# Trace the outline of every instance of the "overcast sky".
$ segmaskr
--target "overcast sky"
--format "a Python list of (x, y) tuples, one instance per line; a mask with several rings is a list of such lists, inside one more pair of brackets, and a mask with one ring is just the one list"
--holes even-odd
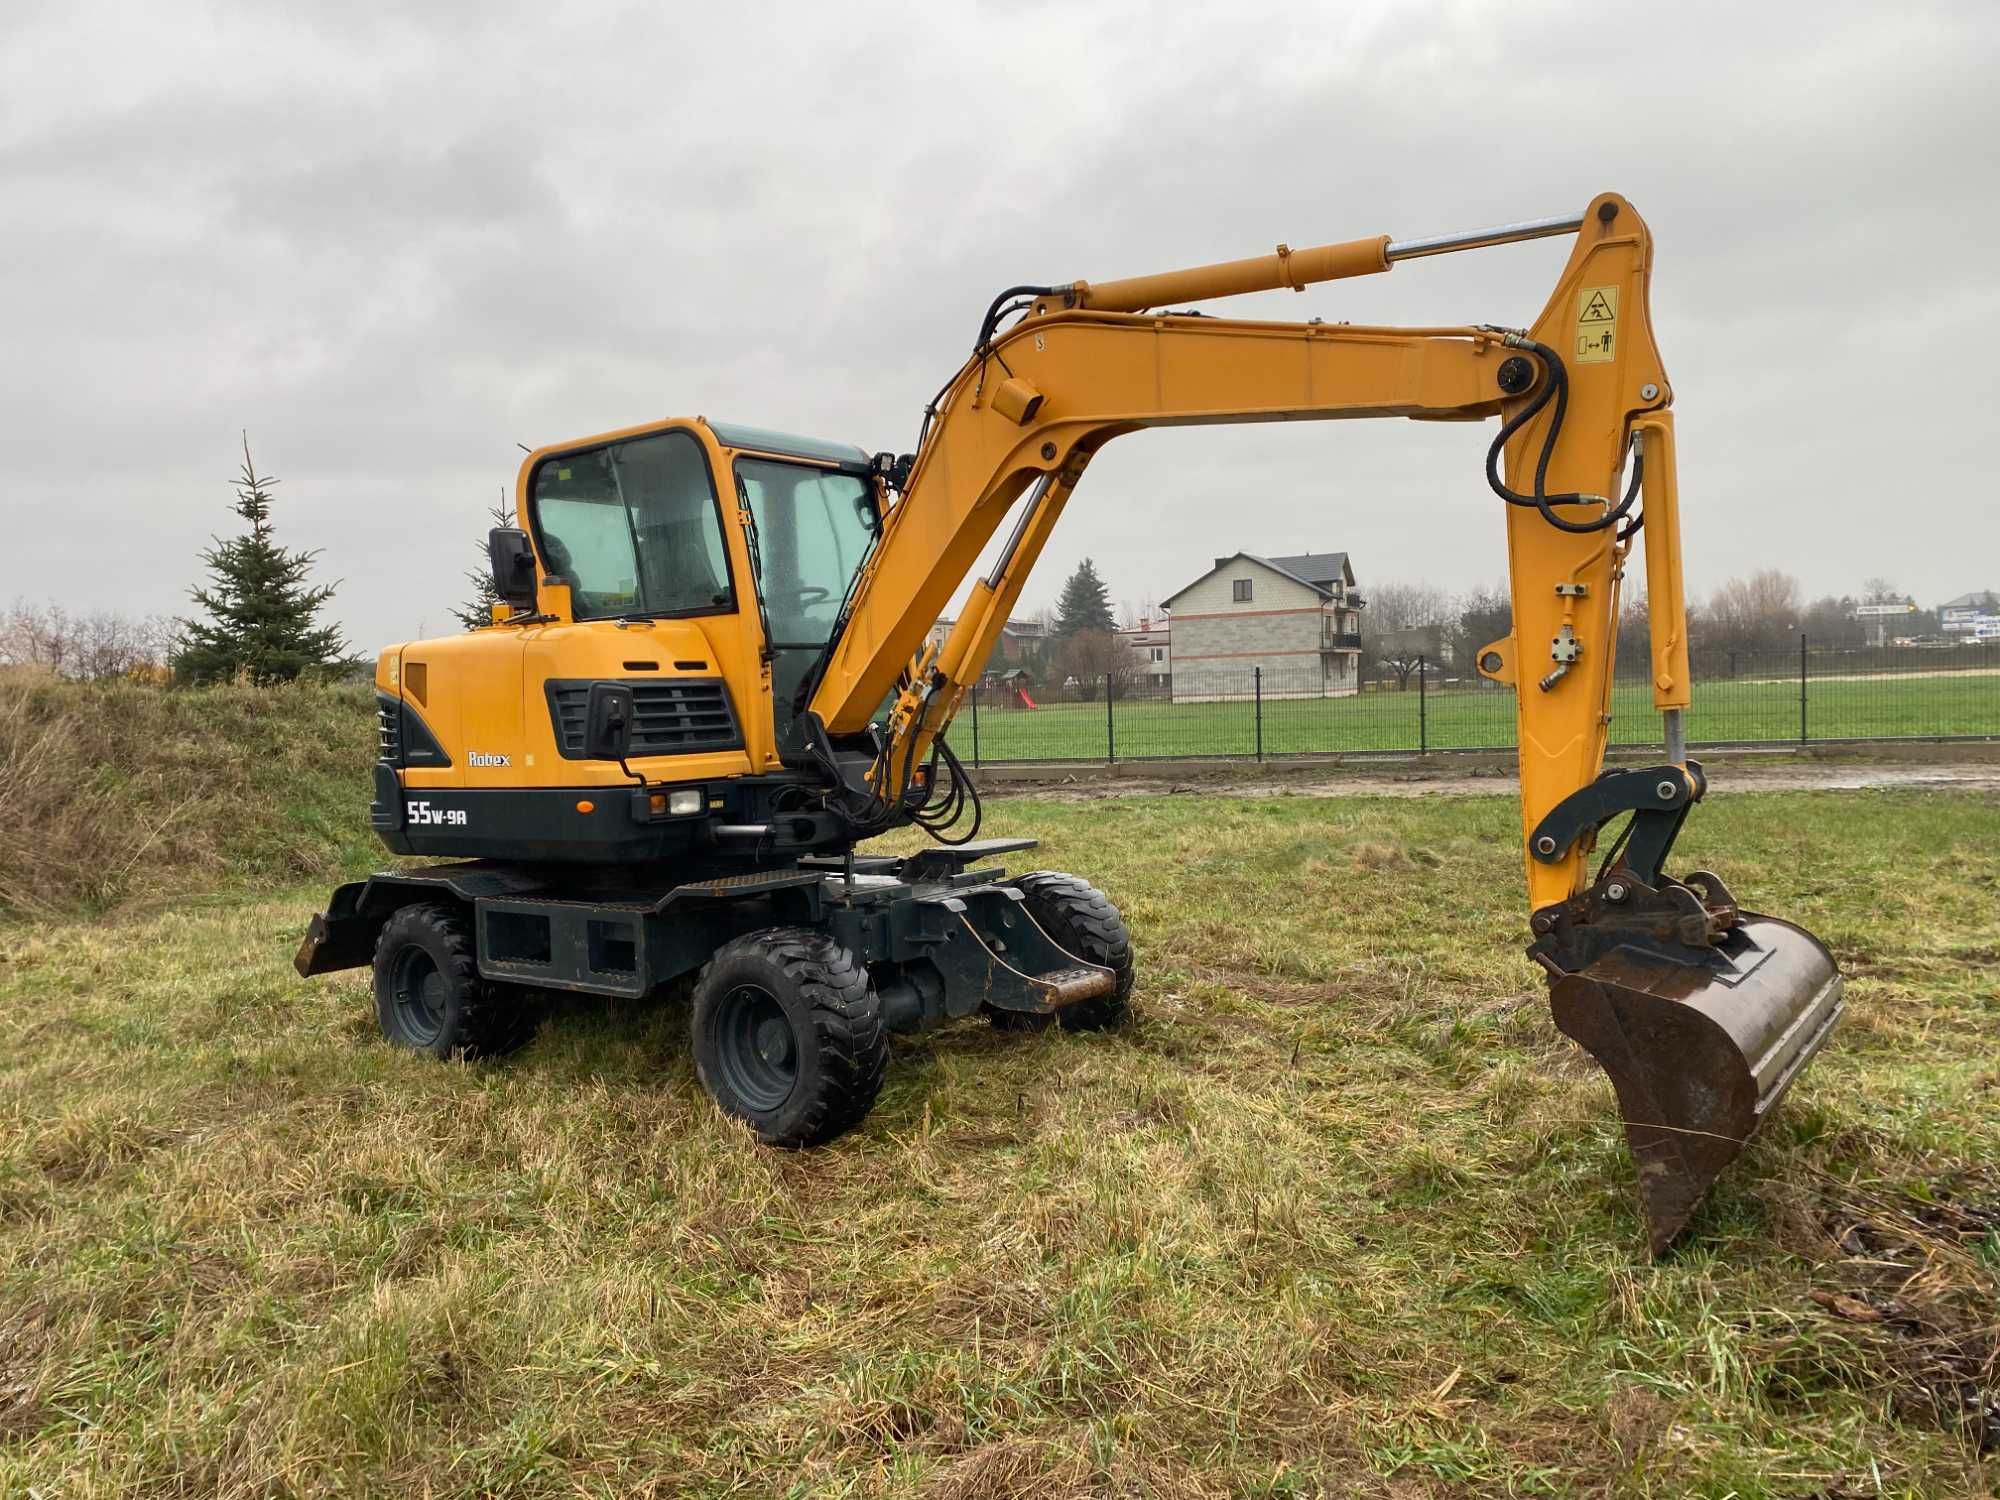
[[(1689, 589), (1764, 565), (1790, 569), (1814, 595), (1884, 574), (1924, 602), (2000, 583), (2000, 498), (1984, 368), (2000, 313), (2000, 4), (1398, 4), (1242, 7), (1072, 3), (746, 6), (60, 3), (0, 2), (0, 299), (9, 593), (135, 613), (183, 611), (207, 536), (225, 529), (240, 428), (280, 486), (279, 530), (340, 584), (336, 613), (358, 650), (448, 626), (485, 514), (529, 446), (670, 415), (703, 414), (903, 450), (923, 402), (964, 355), (991, 294), (1009, 283), (1101, 279), (1381, 232), (1406, 237), (1577, 210), (1603, 188), (1630, 196), (1656, 232), (1655, 329), (1678, 399)], [(1349, 549), (1363, 583), (1424, 578), (1456, 590), (1504, 575), (1502, 508), (1482, 485), (1480, 428), (1383, 422), (1175, 430), (1123, 438), (1094, 463), (1026, 594), (1039, 607), (1087, 553), (1124, 603), (1165, 598), (1223, 553)], [(1245, 315), (1425, 323), (1530, 322), (1568, 252), (1560, 240), (1400, 265), (1394, 274), (1229, 304)]]

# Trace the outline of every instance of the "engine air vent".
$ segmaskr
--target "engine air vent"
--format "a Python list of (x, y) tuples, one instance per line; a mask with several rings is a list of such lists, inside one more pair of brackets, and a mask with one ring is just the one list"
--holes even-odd
[[(741, 747), (743, 742), (724, 681), (717, 679), (623, 680), (634, 696), (634, 718), (631, 757), (697, 753)], [(590, 680), (549, 680), (546, 685), (557, 746), (564, 759), (584, 759), (585, 726)]]
[(394, 766), (401, 766), (401, 741), (400, 724), (402, 712), (400, 703), (394, 698), (378, 694), (377, 707), (378, 761)]

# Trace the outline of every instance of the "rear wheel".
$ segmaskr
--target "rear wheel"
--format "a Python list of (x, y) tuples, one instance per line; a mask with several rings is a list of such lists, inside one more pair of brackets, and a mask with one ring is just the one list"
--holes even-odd
[(764, 928), (720, 947), (701, 973), (692, 1000), (692, 1048), (701, 1083), (725, 1111), (743, 1120), (767, 1144), (801, 1148), (829, 1139), (858, 1123), (871, 1109), (886, 1073), (888, 1046), (879, 1003), (865, 968), (847, 949), (814, 928)]
[(1110, 994), (1064, 1007), (1056, 1013), (1063, 1027), (1073, 1031), (1112, 1029), (1122, 1025), (1130, 1016), (1129, 998), (1134, 982), (1135, 967), (1130, 934), (1116, 906), (1104, 894), (1079, 877), (1061, 872), (1041, 871), (1024, 874), (1011, 882), (1022, 894), (1030, 915), (1049, 937), (1076, 957), (1112, 970), (1116, 985)]
[(388, 918), (378, 935), (373, 966), (378, 1024), (391, 1044), (444, 1059), (454, 1055), (495, 1057), (515, 1050), (532, 1036), (538, 1018), (533, 993), (487, 983), (479, 977), (470, 925), (455, 907), (427, 903), (401, 907)]

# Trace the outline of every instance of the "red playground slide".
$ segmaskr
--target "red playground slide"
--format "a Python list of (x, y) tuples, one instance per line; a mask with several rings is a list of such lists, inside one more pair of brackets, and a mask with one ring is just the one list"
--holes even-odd
[(1032, 710), (1039, 708), (1025, 688), (1015, 688), (1015, 694), (1018, 706)]

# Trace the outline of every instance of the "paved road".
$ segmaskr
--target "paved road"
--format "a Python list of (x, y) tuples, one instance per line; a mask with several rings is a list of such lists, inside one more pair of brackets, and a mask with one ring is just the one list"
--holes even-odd
[[(1179, 778), (1105, 777), (1086, 769), (1045, 781), (990, 784), (982, 788), (983, 796), (1020, 796), (1079, 801), (1181, 793), (1251, 798), (1291, 796), (1334, 797), (1514, 796), (1518, 787), (1513, 771), (1455, 772), (1446, 770), (1387, 773), (1362, 772), (1242, 778), (1228, 772)], [(1903, 789), (1934, 788), (2000, 794), (2000, 763), (1897, 765), (1786, 763), (1773, 765), (1731, 764), (1711, 768), (1709, 797), (1748, 791)]]

